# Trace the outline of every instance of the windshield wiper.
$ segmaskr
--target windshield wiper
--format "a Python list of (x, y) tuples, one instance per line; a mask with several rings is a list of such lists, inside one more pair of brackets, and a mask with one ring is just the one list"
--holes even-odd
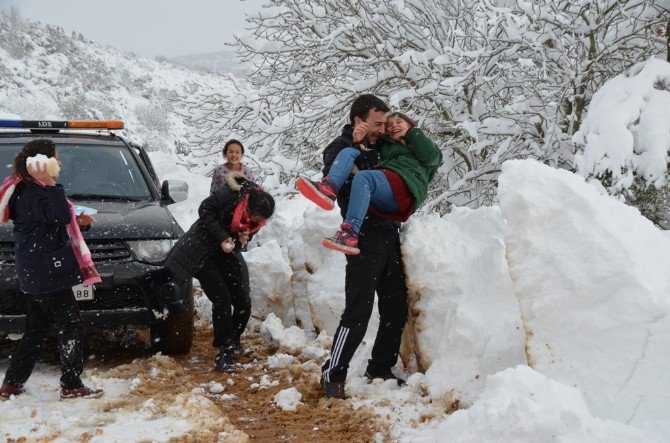
[(91, 194), (77, 193), (66, 196), (69, 198), (75, 200), (96, 200), (123, 201), (134, 201), (132, 202), (141, 201), (145, 201), (149, 199), (149, 197), (127, 196), (102, 195), (98, 194)]

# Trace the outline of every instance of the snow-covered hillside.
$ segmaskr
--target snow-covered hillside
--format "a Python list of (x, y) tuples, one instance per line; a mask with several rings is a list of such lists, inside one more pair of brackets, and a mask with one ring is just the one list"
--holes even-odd
[(126, 124), (126, 134), (150, 150), (180, 151), (193, 129), (187, 126), (179, 114), (186, 111), (179, 97), (183, 92), (194, 93), (205, 85), (213, 90), (223, 91), (230, 87), (232, 81), (226, 76), (194, 71), (165, 62), (160, 62), (99, 45), (87, 40), (81, 35), (68, 35), (60, 28), (33, 22), (4, 12), (0, 17), (0, 113), (11, 114), (27, 119), (122, 119)]
[(247, 63), (239, 63), (236, 59), (235, 51), (229, 50), (216, 51), (218, 52), (190, 54), (169, 58), (168, 61), (194, 70), (198, 70), (212, 73), (227, 74), (232, 74), (236, 77), (241, 78), (248, 76), (251, 71), (251, 64)]

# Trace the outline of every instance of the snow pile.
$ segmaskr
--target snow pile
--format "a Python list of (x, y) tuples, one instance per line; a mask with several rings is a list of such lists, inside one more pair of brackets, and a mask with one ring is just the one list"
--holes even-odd
[(458, 443), (472, 442), (529, 443), (552, 441), (575, 442), (629, 443), (654, 441), (642, 431), (612, 421), (593, 418), (579, 390), (555, 381), (526, 366), (519, 366), (488, 377), (485, 388), (478, 400), (468, 409), (455, 412), (442, 422), (433, 421), (426, 429), (406, 434), (400, 441), (414, 442), (443, 441)]
[(287, 251), (282, 251), (277, 241), (271, 240), (258, 247), (249, 250), (244, 256), (250, 271), (250, 286), (252, 302), (252, 316), (264, 318), (270, 313), (274, 313), (285, 319), (295, 317), (291, 282), (292, 272), (285, 255)]
[(296, 388), (292, 387), (287, 389), (282, 390), (275, 395), (274, 399), (276, 406), (280, 408), (285, 411), (291, 412), (295, 412), (297, 408), (301, 403), (302, 395)]
[(296, 354), (301, 353), (307, 342), (305, 331), (296, 326), (291, 326), (284, 329), (281, 319), (277, 317), (274, 313), (270, 313), (261, 325), (260, 332), (266, 345), (273, 348), (280, 348), (291, 354)]
[(402, 246), (411, 304), (411, 322), (406, 330), (403, 352), (405, 356), (415, 356), (420, 369), (426, 370), (426, 381), (430, 395), (441, 399), (448, 394), (447, 400), (471, 403), (483, 387), (485, 376), (519, 364), (526, 364), (524, 349), (525, 338), (521, 322), (518, 302), (515, 297), (507, 266), (503, 233), (503, 220), (498, 207), (475, 209), (458, 209), (445, 216), (415, 217), (405, 226)]
[(670, 240), (634, 209), (599, 193), (580, 177), (563, 170), (555, 170), (531, 160), (505, 162), (499, 184), (500, 205), (506, 221), (507, 256), (528, 337), (527, 349), (529, 364), (549, 377), (580, 389), (595, 416), (640, 426), (647, 420), (668, 421), (670, 417), (670, 362), (667, 355), (670, 344)]
[(580, 174), (586, 177), (593, 175), (600, 176), (611, 172), (614, 189), (626, 189), (632, 185), (634, 175), (640, 175), (648, 184), (652, 184), (657, 188), (666, 183), (667, 164), (669, 160), (670, 142), (670, 120), (667, 115), (670, 104), (670, 63), (660, 59), (652, 58), (646, 62), (634, 66), (628, 75), (622, 74), (608, 81), (594, 95), (590, 103), (588, 113), (578, 132), (574, 138), (575, 142), (583, 146), (583, 153), (575, 155), (575, 162)]
[[(261, 244), (274, 240), (279, 244), (290, 262), (292, 273), (291, 279), (295, 319), (283, 318), (286, 324), (293, 322), (305, 329), (308, 334), (314, 337), (323, 330), (332, 336), (339, 322), (339, 318), (344, 308), (344, 275), (345, 259), (343, 255), (327, 249), (321, 245), (321, 240), (335, 232), (342, 220), (338, 210), (324, 211), (301, 196), (278, 201), (275, 212), (266, 227), (262, 229), (254, 240)], [(250, 268), (250, 274), (257, 272)]]

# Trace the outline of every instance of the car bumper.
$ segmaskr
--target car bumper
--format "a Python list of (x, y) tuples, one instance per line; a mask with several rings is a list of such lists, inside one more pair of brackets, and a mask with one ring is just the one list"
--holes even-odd
[[(150, 326), (164, 315), (166, 310), (177, 311), (187, 304), (191, 289), (190, 281), (184, 285), (169, 299), (164, 299), (158, 294), (162, 282), (155, 277), (163, 267), (132, 261), (95, 264), (102, 281), (94, 286), (94, 300), (78, 302), (85, 328), (112, 328), (122, 326)], [(22, 332), (25, 325), (25, 305), (23, 297), (19, 290), (18, 283), (13, 266), (0, 266), (0, 332)]]

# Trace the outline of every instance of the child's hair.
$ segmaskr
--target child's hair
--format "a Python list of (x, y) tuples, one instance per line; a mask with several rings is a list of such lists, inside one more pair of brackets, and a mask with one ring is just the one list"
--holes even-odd
[(396, 117), (401, 119), (403, 120), (410, 125), (410, 129), (416, 128), (416, 124), (411, 118), (404, 114), (400, 112), (393, 112), (387, 116), (387, 122), (392, 118)]
[(240, 146), (242, 154), (244, 154), (244, 147), (241, 142), (235, 139), (229, 139), (225, 144), (223, 150), (223, 155), (225, 156), (230, 145), (236, 144)]
[(50, 139), (35, 139), (26, 143), (20, 152), (15, 156), (14, 165), (14, 175), (22, 179), (27, 180), (28, 185), (31, 181), (32, 177), (28, 171), (26, 162), (28, 158), (40, 154), (50, 157), (54, 157), (56, 148), (55, 143)]
[(266, 220), (270, 218), (274, 212), (275, 206), (274, 198), (269, 194), (259, 188), (254, 188), (249, 193), (249, 212), (250, 214)]

